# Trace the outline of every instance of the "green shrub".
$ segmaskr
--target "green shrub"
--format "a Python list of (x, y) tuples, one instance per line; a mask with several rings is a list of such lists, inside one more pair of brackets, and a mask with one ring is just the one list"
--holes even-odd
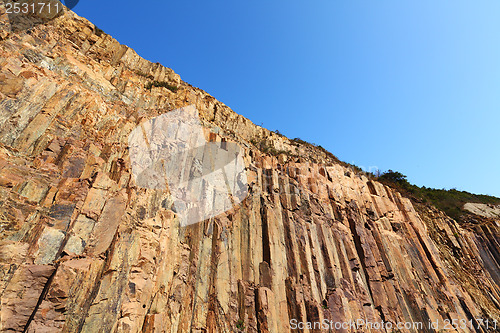
[(236, 327), (240, 330), (244, 330), (245, 326), (244, 325), (244, 321), (240, 319), (239, 319), (237, 323), (236, 322)]
[(158, 81), (154, 80), (156, 81), (149, 82), (145, 85), (145, 89), (150, 90), (151, 90), (153, 86), (156, 87), (162, 87), (166, 88), (175, 93), (176, 92), (177, 92), (179, 88), (164, 81)]
[(406, 176), (399, 172), (391, 170), (387, 170), (389, 171), (383, 173), (379, 178), (379, 180), (383, 181), (387, 181), (391, 183), (396, 183), (402, 186), (406, 186), (409, 184), (407, 180), (407, 176)]
[(104, 34), (105, 34), (103, 30), (102, 30), (96, 26), (94, 26), (94, 33), (99, 37), (100, 37)]
[(274, 132), (273, 130), (274, 133), (281, 137), (285, 137), (284, 136), (279, 130), (275, 130)]
[(310, 143), (299, 138), (295, 138), (290, 141), (292, 141), (296, 143), (296, 144), (307, 145), (311, 145)]

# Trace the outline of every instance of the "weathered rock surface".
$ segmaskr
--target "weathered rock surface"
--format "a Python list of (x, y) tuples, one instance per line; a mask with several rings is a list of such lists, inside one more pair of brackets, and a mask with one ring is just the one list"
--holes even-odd
[(500, 206), (490, 205), (492, 204), (471, 203), (467, 203), (464, 205), (464, 209), (476, 215), (477, 215), (488, 218), (500, 218)]
[[(423, 322), (462, 319), (500, 320), (499, 220), (487, 219), (476, 226), (465, 229), (437, 209), (414, 204), (390, 188), (348, 169), (322, 150), (294, 142), (255, 125), (204, 92), (185, 83), (172, 70), (145, 60), (106, 34), (99, 34), (91, 23), (71, 12), (28, 31), (11, 29), (0, 33), (0, 186), (0, 331), (22, 332), (290, 332), (290, 319), (313, 322), (327, 319), (339, 322), (362, 319), (373, 322)], [(251, 194), (230, 212), (197, 224), (181, 228), (173, 210), (169, 191), (139, 189), (132, 176), (126, 137), (141, 122), (191, 103), (197, 107), (213, 141), (236, 140), (244, 149)], [(175, 92), (163, 87), (144, 88), (152, 80), (179, 87)], [(492, 331), (484, 327), (452, 330), (474, 333)], [(432, 329), (401, 329), (415, 333)], [(343, 332), (357, 331), (347, 327)]]

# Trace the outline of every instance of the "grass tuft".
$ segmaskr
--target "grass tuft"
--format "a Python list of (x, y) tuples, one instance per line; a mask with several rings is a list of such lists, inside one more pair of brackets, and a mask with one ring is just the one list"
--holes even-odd
[(166, 88), (175, 93), (176, 92), (177, 92), (179, 88), (176, 86), (172, 85), (167, 82), (163, 81), (158, 81), (154, 80), (156, 81), (149, 82), (145, 85), (145, 89), (150, 90), (153, 88), (151, 87), (162, 87)]

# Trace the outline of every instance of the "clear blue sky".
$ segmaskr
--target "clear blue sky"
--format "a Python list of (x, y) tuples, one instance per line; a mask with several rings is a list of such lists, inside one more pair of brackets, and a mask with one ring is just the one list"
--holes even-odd
[(133, 48), (143, 57), (171, 68), (186, 81), (206, 91), (255, 123), (272, 130), (278, 129), (290, 138), (297, 137), (323, 146), (343, 160), (366, 168), (393, 169), (406, 174), (412, 183), (438, 188), (450, 188), (500, 196), (500, 1), (424, 0), (402, 0), (222, 1), (183, 0), (179, 1), (108, 1), (81, 0), (74, 10), (123, 43)]

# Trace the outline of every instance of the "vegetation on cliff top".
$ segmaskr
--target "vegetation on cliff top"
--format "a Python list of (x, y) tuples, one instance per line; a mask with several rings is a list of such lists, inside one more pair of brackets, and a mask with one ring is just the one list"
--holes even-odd
[(469, 213), (463, 209), (464, 203), (477, 203), (492, 204), (496, 205), (500, 204), (500, 198), (486, 195), (480, 195), (454, 189), (447, 190), (445, 189), (437, 189), (417, 186), (410, 183), (405, 175), (396, 171), (390, 170), (375, 178), (376, 180), (397, 190), (412, 199), (426, 203), (430, 203), (439, 209), (443, 211), (449, 216), (455, 220), (460, 221), (463, 215)]

